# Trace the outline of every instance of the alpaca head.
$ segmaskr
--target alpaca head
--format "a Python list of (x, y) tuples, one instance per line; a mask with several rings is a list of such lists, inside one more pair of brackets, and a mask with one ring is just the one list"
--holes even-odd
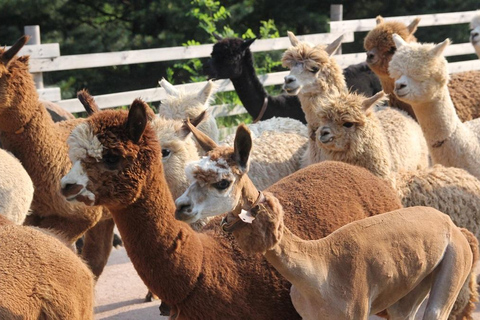
[[(281, 241), (284, 231), (284, 219), (283, 221), (284, 212), (283, 208), (278, 199), (268, 192), (264, 192), (264, 201), (251, 209), (250, 212), (255, 218), (251, 224), (244, 223), (240, 229), (233, 231), (234, 236), (240, 247), (244, 251), (251, 254), (258, 253), (264, 254), (267, 251), (272, 249)], [(233, 213), (229, 213), (231, 216)]]
[[(289, 75), (285, 77), (284, 88), (288, 94), (293, 95), (326, 91), (329, 86), (337, 84), (344, 82), (343, 74), (339, 66), (331, 57), (337, 50), (340, 47), (343, 36), (341, 36), (328, 46), (319, 45), (315, 46), (309, 44), (305, 42), (300, 42), (291, 31), (287, 33), (293, 46), (286, 50), (282, 58), (282, 65), (290, 69)], [(331, 81), (332, 76), (342, 77), (336, 83), (326, 83)]]
[(179, 197), (175, 202), (177, 209), (175, 214), (177, 219), (190, 223), (194, 222), (201, 218), (222, 214), (233, 210), (239, 205), (242, 194), (242, 190), (245, 182), (248, 178), (247, 174), (249, 167), (249, 158), (252, 145), (252, 141), (249, 130), (245, 125), (240, 125), (237, 130), (233, 148), (229, 147), (218, 146), (210, 139), (192, 126), (190, 127), (195, 137), (200, 143), (207, 153), (203, 158), (198, 161), (190, 163), (185, 170), (188, 178), (191, 184), (182, 196)]
[(242, 75), (244, 66), (244, 60), (245, 56), (249, 60), (248, 63), (253, 64), (249, 47), (256, 40), (254, 39), (244, 40), (240, 38), (227, 38), (219, 41), (213, 46), (213, 50), (211, 54), (211, 58), (204, 66), (205, 72), (210, 79), (234, 79)]
[(381, 15), (376, 17), (377, 26), (368, 33), (364, 41), (364, 47), (367, 52), (367, 56), (366, 61), (370, 68), (380, 77), (388, 77), (388, 65), (392, 57), (396, 50), (396, 46), (392, 38), (393, 34), (397, 34), (403, 38), (407, 42), (416, 42), (414, 35), (421, 18), (417, 18), (407, 26), (403, 22), (391, 21), (385, 22)]
[(470, 33), (470, 41), (474, 47), (477, 54), (480, 59), (480, 12), (479, 14), (475, 16), (472, 20), (470, 24), (470, 28), (472, 29)]
[(136, 200), (144, 188), (150, 188), (146, 179), (164, 179), (158, 176), (163, 175), (162, 168), (160, 146), (150, 125), (148, 117), (149, 105), (137, 98), (132, 104), (128, 112), (108, 110), (96, 113), (74, 129), (68, 139), (69, 155), (73, 167), (61, 180), (62, 194), (70, 201), (78, 201), (90, 205), (104, 205), (110, 208), (119, 208), (127, 206)]
[(430, 44), (406, 43), (399, 35), (393, 35), (397, 50), (389, 65), (389, 71), (390, 75), (395, 81), (395, 95), (401, 100), (413, 105), (425, 102), (429, 102), (441, 96), (449, 78), (447, 64), (447, 60), (443, 57), (443, 52), (450, 43), (449, 38), (437, 45)]
[(33, 79), (29, 71), (29, 56), (25, 56), (17, 57), (16, 55), (28, 41), (29, 37), (23, 36), (10, 48), (8, 50), (0, 49), (0, 113), (7, 108), (14, 105), (20, 105), (19, 101), (26, 99), (30, 99), (33, 101), (38, 101), (38, 95), (34, 87)]
[(355, 93), (343, 93), (328, 95), (323, 98), (315, 111), (316, 117), (315, 121), (309, 124), (312, 136), (315, 140), (317, 147), (335, 153), (360, 155), (363, 150), (356, 150), (364, 148), (363, 142), (370, 122), (370, 118), (374, 117), (373, 108), (384, 96), (383, 90), (369, 99)]

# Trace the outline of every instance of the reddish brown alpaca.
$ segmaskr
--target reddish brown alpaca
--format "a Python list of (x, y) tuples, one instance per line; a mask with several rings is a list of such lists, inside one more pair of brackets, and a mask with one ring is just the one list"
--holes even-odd
[[(128, 114), (124, 111), (106, 111), (92, 115), (88, 121), (74, 129), (68, 141), (73, 168), (62, 180), (62, 191), (69, 200), (78, 200), (90, 205), (104, 205), (109, 208), (123, 238), (126, 250), (138, 273), (148, 287), (164, 301), (172, 307), (177, 319), (276, 319), (280, 314), (283, 319), (300, 319), (290, 302), (289, 285), (266, 261), (261, 255), (247, 256), (238, 249), (232, 237), (220, 231), (218, 219), (207, 225), (201, 233), (196, 233), (187, 224), (174, 219), (175, 207), (163, 174), (161, 158), (161, 148), (147, 119), (147, 105), (138, 99), (132, 105)], [(285, 219), (286, 225), (304, 238), (317, 239), (353, 220), (399, 208), (400, 204), (394, 190), (366, 170), (341, 163), (326, 162), (304, 169), (285, 178), (270, 188), (288, 209)], [(329, 207), (334, 216), (313, 215), (312, 207), (321, 208)], [(282, 186), (284, 181), (299, 188), (286, 190)], [(345, 194), (349, 194), (349, 201), (345, 201)], [(303, 182), (307, 179), (312, 182), (307, 185)]]
[[(389, 76), (388, 70), (388, 66), (391, 59), (396, 50), (396, 47), (392, 37), (395, 32), (407, 42), (416, 42), (417, 40), (414, 35), (421, 18), (416, 18), (411, 24), (407, 26), (401, 22), (395, 21), (384, 21), (381, 16), (377, 16), (377, 26), (368, 33), (364, 42), (364, 46), (367, 51), (367, 62), (370, 68), (376, 73), (380, 80), (385, 93), (389, 94), (389, 105), (406, 111), (415, 119), (414, 111), (409, 104), (399, 100), (394, 93), (394, 86), (395, 80)], [(458, 115), (462, 122), (480, 117), (480, 84), (480, 71), (468, 71), (450, 75), (450, 79), (448, 84), (449, 92)]]
[(65, 141), (73, 128), (84, 119), (70, 120), (54, 123), (46, 110), (39, 101), (32, 77), (28, 70), (28, 56), (16, 57), (16, 53), (21, 49), (28, 39), (24, 36), (7, 51), (0, 49), (0, 142), (5, 149), (11, 152), (20, 160), (32, 179), (35, 189), (32, 205), (32, 214), (27, 217), (25, 224), (54, 229), (62, 233), (70, 244), (74, 242), (88, 230), (94, 226), (96, 227), (86, 233), (85, 244), (82, 254), (96, 276), (100, 275), (107, 261), (111, 248), (114, 223), (107, 210), (100, 207), (88, 207), (67, 202), (58, 191), (60, 178), (67, 172), (71, 165), (67, 155), (68, 149)]

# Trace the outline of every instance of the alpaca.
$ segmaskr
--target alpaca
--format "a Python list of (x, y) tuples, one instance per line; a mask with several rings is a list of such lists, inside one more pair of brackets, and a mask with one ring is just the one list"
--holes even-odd
[(410, 104), (414, 110), (427, 142), (433, 163), (451, 167), (463, 168), (475, 177), (480, 178), (480, 120), (473, 120), (462, 123), (456, 112), (447, 86), (448, 78), (447, 62), (442, 53), (449, 44), (449, 39), (435, 46), (431, 44), (407, 43), (398, 35), (393, 35), (397, 50), (389, 65), (389, 73), (395, 80), (395, 95), (401, 100)]
[(474, 47), (475, 51), (479, 58), (480, 58), (480, 12), (479, 14), (475, 16), (472, 20), (470, 24), (470, 28), (472, 29), (470, 33), (470, 41)]
[(0, 141), (3, 147), (19, 159), (32, 180), (35, 188), (34, 195), (31, 207), (32, 213), (26, 217), (24, 224), (52, 229), (63, 234), (70, 245), (85, 233), (85, 245), (82, 255), (92, 269), (95, 276), (99, 276), (107, 262), (111, 247), (114, 223), (106, 209), (99, 207), (89, 207), (79, 204), (73, 204), (66, 201), (58, 191), (60, 178), (67, 172), (71, 165), (68, 159), (66, 139), (74, 126), (83, 121), (82, 119), (67, 120), (54, 123), (46, 110), (39, 101), (32, 77), (28, 70), (29, 56), (16, 57), (17, 52), (21, 49), (28, 39), (25, 35), (17, 41), (9, 50), (0, 49)]
[[(292, 46), (283, 54), (282, 63), (292, 71), (285, 79), (285, 89), (291, 94), (298, 94), (307, 119), (310, 141), (302, 166), (321, 161), (327, 158), (331, 158), (331, 153), (335, 153), (339, 147), (333, 139), (330, 142), (330, 150), (317, 148), (315, 144), (319, 142), (314, 138), (318, 129), (318, 113), (322, 106), (321, 102), (325, 96), (340, 95), (351, 98), (356, 99), (357, 95), (349, 95), (348, 91), (339, 67), (332, 56), (341, 44), (342, 36), (327, 46), (312, 46), (307, 43), (298, 41), (294, 34), (290, 32), (288, 33)], [(391, 167), (392, 171), (411, 170), (427, 167), (429, 163), (428, 156), (428, 149), (420, 127), (413, 119), (401, 111), (391, 108), (381, 108), (370, 116), (379, 118), (379, 125), (385, 133), (385, 145), (389, 150)], [(327, 128), (322, 132), (325, 142), (335, 135)], [(352, 122), (343, 119), (344, 124), (353, 131)], [(362, 147), (358, 146), (357, 152), (362, 152)], [(388, 172), (384, 172), (381, 177), (385, 178)], [(379, 98), (372, 98), (372, 103)]]
[[(284, 94), (272, 96), (267, 93), (256, 75), (253, 65), (253, 57), (249, 48), (255, 39), (245, 40), (238, 38), (226, 38), (218, 41), (213, 47), (211, 59), (203, 66), (209, 78), (218, 79), (230, 79), (240, 99), (250, 115), (257, 120), (263, 120), (275, 117), (287, 117), (306, 123), (305, 116), (301, 109), (300, 103), (297, 97)], [(364, 63), (350, 66), (344, 70), (348, 87), (354, 91), (358, 91), (370, 96), (381, 90), (381, 88), (378, 78), (369, 69)]]
[[(165, 90), (168, 95), (166, 99), (162, 100), (157, 112), (167, 119), (183, 120), (187, 118), (192, 119), (198, 117), (201, 113), (209, 108), (210, 101), (214, 90), (214, 85), (212, 81), (208, 81), (204, 88), (197, 93), (188, 93), (173, 86), (167, 80), (162, 79), (159, 83)], [(214, 116), (208, 115), (205, 120), (200, 125), (199, 129), (211, 137), (215, 141), (219, 141), (219, 131)]]
[(27, 214), (28, 214), (33, 197), (34, 190), (33, 183), (30, 177), (23, 167), (19, 160), (15, 158), (12, 154), (0, 148), (0, 214), (2, 214), (17, 225), (21, 225), (24, 221)]
[[(104, 205), (108, 207), (122, 236), (128, 255), (140, 276), (150, 289), (172, 308), (172, 317), (179, 319), (276, 319), (280, 313), (284, 319), (301, 319), (292, 306), (288, 293), (289, 284), (259, 255), (248, 257), (236, 247), (232, 238), (221, 231), (217, 219), (208, 224), (201, 233), (194, 232), (186, 223), (174, 220), (175, 207), (164, 178), (161, 157), (161, 149), (146, 115), (148, 106), (140, 100), (135, 100), (128, 112), (108, 110), (95, 114), (74, 129), (68, 141), (73, 169), (61, 180), (62, 192), (69, 201), (81, 201), (89, 205)], [(309, 167), (286, 177), (281, 181), (299, 181), (298, 188), (290, 190), (278, 189), (275, 195), (284, 200), (285, 222), (294, 232), (308, 239), (319, 238), (350, 221), (396, 209), (401, 207), (394, 191), (385, 183), (363, 169), (340, 163), (331, 162)], [(327, 207), (334, 208), (333, 216), (310, 215), (310, 207), (319, 210)], [(307, 178), (312, 181), (306, 186), (299, 185)], [(346, 192), (350, 201), (344, 201)]]
[[(396, 96), (394, 92), (394, 84), (395, 80), (389, 75), (388, 66), (390, 61), (396, 50), (395, 44), (392, 38), (393, 33), (399, 34), (406, 42), (417, 42), (413, 34), (417, 29), (420, 19), (417, 18), (408, 26), (400, 22), (392, 21), (385, 22), (381, 16), (377, 16), (377, 26), (368, 33), (364, 41), (364, 46), (367, 53), (367, 63), (380, 79), (384, 91), (389, 94), (389, 105), (405, 111), (415, 120), (417, 116), (410, 105)], [(451, 75), (448, 87), (453, 103), (462, 122), (474, 119), (480, 116), (480, 91), (476, 89), (480, 86), (480, 71), (469, 71)]]
[[(251, 233), (242, 234), (246, 224), (242, 222), (250, 223), (256, 218), (249, 214), (251, 208), (256, 206), (264, 200), (261, 192), (256, 189), (247, 175), (249, 166), (249, 156), (252, 143), (250, 133), (246, 127), (240, 126), (237, 130), (234, 150), (217, 147), (213, 141), (193, 127), (189, 126), (193, 133), (206, 149), (210, 150), (207, 157), (196, 163), (192, 163), (187, 169), (192, 183), (186, 193), (176, 201), (176, 218), (182, 220), (216, 215), (226, 212), (230, 212), (222, 221), (222, 228), (228, 232), (233, 232), (237, 239), (251, 237)], [(471, 313), (474, 309), (474, 303), (477, 297), (475, 276), (471, 262), (468, 272), (472, 272), (472, 276), (465, 282), (460, 296), (455, 305), (454, 311), (455, 315)], [(275, 190), (297, 190), (301, 185), (311, 189), (310, 180), (293, 181), (286, 178), (268, 189), (263, 194), (271, 194), (279, 206)], [(469, 234), (468, 240), (477, 253), (478, 243), (474, 236)], [(280, 202), (285, 206), (295, 205), (280, 198)], [(257, 253), (263, 250), (253, 247), (249, 248)], [(273, 227), (268, 232), (278, 232), (279, 228)], [(322, 196), (323, 188), (322, 193), (314, 192), (313, 197)], [(333, 202), (331, 206), (326, 208), (337, 208)], [(327, 161), (322, 164), (335, 163), (336, 162)], [(269, 239), (259, 245), (263, 247)], [(301, 211), (302, 207), (296, 207), (295, 210)], [(262, 238), (258, 234), (255, 239)], [(383, 308), (376, 311), (381, 312)], [(282, 274), (282, 270), (278, 269)]]
[(62, 319), (83, 320), (94, 319), (93, 311), (94, 303), (94, 284), (92, 272), (75, 253), (71, 251), (59, 237), (50, 233), (44, 229), (14, 225), (7, 219), (0, 215), (0, 267), (1, 272), (0, 281), (0, 319)]

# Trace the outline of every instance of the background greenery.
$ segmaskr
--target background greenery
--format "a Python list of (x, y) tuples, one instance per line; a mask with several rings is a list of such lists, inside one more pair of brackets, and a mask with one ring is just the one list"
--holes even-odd
[[(42, 43), (60, 42), (61, 54), (66, 55), (189, 45), (215, 42), (210, 32), (215, 31), (225, 36), (257, 37), (262, 38), (284, 36), (289, 29), (299, 34), (327, 32), (331, 4), (338, 4), (339, 0), (303, 0), (298, 2), (289, 0), (246, 0), (240, 1), (186, 0), (16, 0), (0, 0), (0, 45), (10, 45), (21, 36), (25, 25), (40, 25)], [(45, 84), (61, 86), (63, 98), (72, 98), (80, 88), (87, 88), (94, 95), (155, 87), (162, 76), (174, 83), (204, 80), (202, 70), (203, 58), (188, 61), (177, 61), (44, 73)], [(478, 0), (426, 0), (421, 2), (412, 0), (346, 0), (340, 2), (344, 9), (344, 19), (372, 18), (379, 14), (386, 16), (394, 16), (475, 10), (480, 7)], [(421, 41), (439, 42), (449, 37), (457, 43), (468, 41), (468, 25), (423, 28), (416, 33)], [(258, 73), (270, 72), (282, 69), (279, 63), (281, 52), (254, 54)], [(362, 52), (364, 34), (357, 34), (355, 43), (344, 45), (343, 52)], [(221, 100), (238, 102), (235, 93), (221, 94)]]

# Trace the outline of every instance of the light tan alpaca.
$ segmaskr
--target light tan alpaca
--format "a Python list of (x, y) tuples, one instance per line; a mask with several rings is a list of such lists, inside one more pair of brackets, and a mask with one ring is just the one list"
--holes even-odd
[(37, 228), (14, 225), (0, 214), (0, 319), (11, 320), (17, 319), (86, 320), (93, 319), (94, 293), (93, 275), (90, 270), (76, 254), (71, 251), (59, 237)]
[[(406, 111), (414, 118), (416, 117), (411, 106), (407, 103), (398, 99), (394, 93), (394, 79), (389, 76), (388, 65), (396, 49), (392, 36), (395, 33), (399, 35), (407, 42), (417, 42), (414, 34), (420, 21), (419, 17), (415, 19), (407, 27), (404, 23), (396, 21), (384, 21), (382, 17), (378, 15), (377, 20), (377, 26), (369, 32), (365, 38), (364, 45), (367, 52), (367, 63), (380, 79), (384, 91), (389, 94), (389, 105)], [(478, 88), (480, 85), (480, 71), (469, 71), (452, 74), (449, 82), (448, 87), (453, 103), (462, 122), (474, 119), (480, 116), (480, 92)]]
[[(284, 54), (282, 60), (283, 64), (291, 69), (290, 75), (285, 78), (285, 88), (291, 88), (291, 93), (299, 96), (307, 120), (310, 139), (308, 148), (302, 166), (332, 158), (331, 154), (335, 152), (335, 142), (331, 140), (329, 154), (323, 154), (326, 148), (319, 149), (314, 145), (319, 141), (314, 137), (318, 128), (318, 114), (322, 107), (325, 96), (341, 95), (351, 97), (355, 96), (348, 96), (348, 91), (340, 68), (332, 56), (341, 43), (341, 37), (326, 47), (322, 46), (313, 46), (297, 40), (293, 33), (289, 33), (292, 46)], [(414, 170), (427, 167), (429, 163), (428, 156), (428, 149), (420, 127), (413, 119), (401, 111), (391, 108), (381, 108), (371, 112), (373, 117), (378, 118), (378, 123), (385, 134), (385, 145), (390, 155), (391, 171), (395, 172), (403, 170)], [(325, 142), (334, 136), (328, 127), (321, 133)], [(354, 125), (344, 120), (345, 125)], [(362, 147), (358, 145), (358, 150), (360, 153)], [(372, 102), (378, 100), (378, 96)]]
[(472, 29), (470, 33), (470, 41), (474, 47), (477, 54), (480, 59), (480, 11), (479, 14), (475, 16), (472, 20), (470, 24), (470, 28)]
[[(239, 126), (233, 155), (222, 161), (216, 158), (216, 166), (213, 160), (193, 166), (191, 172), (198, 182), (217, 176), (217, 188), (231, 189), (228, 199), (209, 199), (218, 204), (214, 206), (205, 198), (215, 196), (214, 191), (204, 191), (210, 187), (205, 185), (191, 191), (190, 207), (177, 199), (177, 212), (201, 210), (201, 214), (212, 214), (211, 210), (233, 210), (222, 222), (224, 230), (233, 232), (242, 249), (252, 253), (264, 253), (267, 260), (294, 285), (291, 294), (294, 305), (303, 319), (366, 319), (369, 314), (379, 313), (385, 309), (390, 319), (409, 314), (414, 315), (433, 284), (437, 266), (445, 252), (460, 250), (459, 265), (462, 270), (451, 290), (436, 290), (432, 292), (429, 304), (432, 308), (431, 312), (440, 312), (438, 320), (447, 317), (460, 290), (467, 291), (473, 264), (472, 251), (476, 254), (478, 245), (476, 239), (466, 230), (461, 231), (443, 214), (433, 209), (419, 207), (391, 213), (380, 215), (368, 224), (368, 218), (343, 227), (322, 240), (307, 242), (296, 237), (283, 226), (283, 209), (275, 196), (268, 191), (263, 196), (246, 177), (251, 143), (250, 133), (246, 127)], [(235, 179), (231, 188), (228, 182), (232, 179), (228, 175), (229, 168), (232, 173), (244, 167), (243, 175)], [(202, 137), (192, 126), (192, 131), (205, 145), (206, 149), (214, 147), (211, 141)], [(333, 282), (341, 286), (340, 296), (330, 289)], [(438, 219), (433, 227), (419, 221), (429, 221), (433, 218)], [(286, 184), (280, 186), (285, 189), (295, 189), (299, 186)], [(194, 193), (202, 193), (202, 200), (196, 202)], [(452, 231), (454, 243), (449, 249), (449, 236)], [(403, 249), (392, 252), (392, 242)], [(369, 285), (377, 289), (373, 295), (369, 291)], [(424, 246), (418, 245), (418, 239), (425, 239)], [(448, 303), (436, 301), (447, 297)], [(332, 243), (342, 243), (336, 246), (332, 252)], [(450, 266), (448, 274), (458, 267)], [(406, 259), (402, 253), (417, 260)], [(342, 252), (342, 244), (349, 249)], [(434, 310), (444, 305), (445, 310)], [(368, 295), (373, 300), (364, 301)], [(330, 283), (329, 287), (325, 283), (325, 278)], [(437, 232), (445, 228), (450, 231)], [(461, 300), (462, 308), (467, 304)], [(441, 276), (438, 281), (446, 281)], [(392, 307), (399, 300), (403, 301)], [(405, 271), (401, 276), (399, 270)], [(401, 300), (405, 295), (409, 298)], [(416, 227), (410, 228), (410, 223)], [(217, 153), (223, 151), (218, 148)]]
[(480, 179), (480, 120), (476, 119), (462, 123), (456, 112), (449, 94), (447, 83), (449, 79), (446, 60), (442, 54), (444, 50), (450, 43), (448, 39), (438, 45), (413, 43), (406, 43), (399, 35), (393, 35), (397, 50), (390, 63), (389, 68), (390, 75), (395, 79), (395, 93), (400, 100), (410, 103), (414, 110), (427, 142), (433, 163), (460, 168), (464, 169), (476, 177)]

